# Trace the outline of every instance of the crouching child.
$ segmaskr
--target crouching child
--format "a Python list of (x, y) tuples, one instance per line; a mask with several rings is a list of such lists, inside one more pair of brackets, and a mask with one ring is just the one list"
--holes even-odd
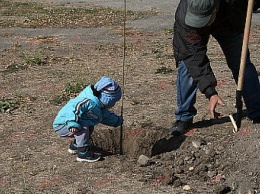
[(120, 126), (123, 122), (123, 118), (109, 111), (108, 109), (114, 106), (116, 102), (120, 100), (122, 95), (121, 86), (120, 88), (119, 84), (109, 77), (104, 76), (94, 85), (89, 85), (76, 97), (68, 101), (68, 102), (58, 113), (53, 123), (54, 130), (59, 136), (64, 137), (73, 137), (74, 141), (70, 145), (68, 151), (73, 154), (77, 154), (77, 161), (86, 162), (94, 162), (99, 160), (100, 156), (92, 152), (89, 139), (94, 130), (94, 126), (100, 123), (106, 125), (115, 127)]

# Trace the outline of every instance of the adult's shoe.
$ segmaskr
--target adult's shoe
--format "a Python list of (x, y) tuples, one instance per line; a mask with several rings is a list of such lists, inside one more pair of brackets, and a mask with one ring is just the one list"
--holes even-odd
[(257, 124), (260, 123), (260, 116), (258, 116), (253, 119), (253, 124)]
[(188, 129), (192, 126), (192, 121), (185, 121), (177, 120), (173, 125), (171, 129), (170, 127), (169, 133), (174, 136), (178, 136), (182, 135), (183, 132)]

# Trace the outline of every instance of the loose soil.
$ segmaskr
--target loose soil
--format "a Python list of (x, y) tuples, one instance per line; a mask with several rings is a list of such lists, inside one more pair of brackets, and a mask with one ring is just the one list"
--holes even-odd
[[(8, 7), (9, 13), (1, 6), (0, 34), (1, 46), (0, 77), (0, 109), (1, 154), (0, 155), (0, 194), (19, 193), (62, 193), (66, 194), (141, 193), (187, 193), (250, 194), (260, 192), (260, 160), (259, 156), (260, 142), (259, 125), (254, 125), (246, 117), (246, 107), (241, 129), (237, 133), (233, 133), (233, 127), (228, 115), (236, 113), (235, 96), (236, 87), (219, 46), (213, 38), (210, 39), (208, 53), (213, 69), (218, 80), (217, 90), (225, 102), (226, 107), (217, 107), (224, 116), (219, 120), (210, 119), (206, 98), (198, 92), (196, 106), (198, 113), (194, 119), (194, 127), (180, 137), (173, 137), (167, 134), (174, 120), (174, 111), (176, 107), (176, 92), (175, 83), (177, 70), (172, 55), (172, 29), (162, 21), (170, 15), (153, 10), (146, 12), (141, 11), (128, 13), (127, 17), (125, 69), (123, 73), (123, 47), (122, 10), (98, 6), (94, 16), (87, 20), (88, 13), (71, 6), (78, 15), (67, 12), (68, 3), (57, 4), (50, 2), (44, 4), (27, 4), (33, 8), (49, 10), (49, 20), (45, 20), (48, 14), (42, 10), (40, 20), (35, 17), (29, 18), (26, 14), (20, 15)], [(70, 155), (67, 151), (71, 139), (60, 138), (53, 132), (52, 123), (57, 113), (63, 105), (86, 85), (96, 82), (103, 75), (110, 76), (119, 82), (124, 88), (123, 102), (119, 102), (112, 110), (120, 115), (122, 106), (124, 119), (123, 132), (123, 155), (119, 155), (120, 147), (120, 128), (113, 128), (101, 125), (96, 125), (92, 141), (95, 150), (103, 155), (102, 160), (96, 163), (84, 163), (76, 162), (76, 155)], [(251, 58), (259, 73), (260, 68), (258, 56), (259, 35), (260, 29), (259, 24), (253, 24), (250, 39)], [(141, 165), (137, 162), (140, 155), (146, 155), (151, 160), (145, 165)], [(147, 26), (145, 22), (155, 20), (162, 28)], [(73, 17), (61, 17), (62, 13), (71, 14), (77, 22), (73, 22)], [(87, 15), (85, 19), (79, 20), (82, 13)], [(143, 29), (133, 24), (142, 24)], [(59, 13), (56, 12), (55, 6), (59, 7)], [(93, 5), (84, 7), (93, 9)], [(100, 26), (95, 26), (96, 21)]]

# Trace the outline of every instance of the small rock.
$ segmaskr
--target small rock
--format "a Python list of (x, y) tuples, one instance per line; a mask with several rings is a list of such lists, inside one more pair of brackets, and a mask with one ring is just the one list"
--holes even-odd
[(197, 141), (192, 141), (192, 143), (193, 147), (197, 148), (201, 147), (201, 142)]
[(201, 138), (196, 138), (196, 139), (192, 141), (192, 145), (196, 148), (200, 148), (202, 145), (206, 145), (206, 141)]
[(225, 147), (221, 145), (220, 145), (217, 147), (218, 151), (224, 151), (225, 149)]
[(189, 156), (185, 156), (184, 161), (187, 161), (191, 159), (193, 157)]
[(201, 153), (197, 152), (195, 153), (194, 154), (195, 159), (196, 158), (200, 158), (201, 157)]
[(140, 155), (137, 162), (139, 165), (140, 166), (142, 167), (149, 166), (151, 163), (150, 159), (146, 156), (144, 155)]
[(176, 160), (175, 165), (176, 166), (183, 166), (184, 164), (184, 160), (182, 159), (178, 159), (180, 160)]
[(215, 171), (208, 171), (207, 173), (208, 177), (212, 178), (213, 177), (217, 174), (216, 173)]
[(168, 170), (161, 175), (156, 178), (152, 184), (155, 185), (172, 185), (173, 183), (176, 179), (176, 178), (173, 173), (169, 170)]
[(188, 191), (191, 189), (189, 185), (185, 185), (183, 188), (183, 190)]
[(182, 168), (178, 167), (175, 168), (175, 173), (178, 174), (182, 174), (184, 171)]
[(189, 167), (189, 171), (190, 171), (194, 170), (194, 167)]
[(168, 172), (165, 172), (163, 176), (162, 175), (162, 180), (161, 181), (162, 185), (171, 185), (173, 182), (174, 181), (172, 173)]
[(210, 149), (206, 149), (205, 152), (206, 155), (210, 154), (211, 150)]

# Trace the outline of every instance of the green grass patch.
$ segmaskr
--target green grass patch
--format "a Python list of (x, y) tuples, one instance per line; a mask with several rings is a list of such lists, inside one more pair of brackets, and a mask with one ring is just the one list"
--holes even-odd
[(174, 70), (172, 68), (168, 67), (161, 67), (157, 69), (155, 73), (156, 74), (168, 74), (173, 73)]
[(65, 94), (68, 95), (72, 95), (77, 94), (83, 90), (87, 85), (82, 82), (77, 82), (72, 84), (68, 83), (66, 84), (65, 89)]
[(38, 54), (29, 55), (28, 53), (22, 53), (22, 55), (20, 57), (24, 60), (25, 64), (29, 65), (30, 66), (41, 66), (46, 64), (47, 63), (46, 61), (42, 59), (42, 57)]
[(28, 110), (28, 102), (30, 102), (30, 103), (38, 99), (37, 98), (37, 97), (32, 96), (28, 95), (14, 94), (14, 95), (7, 98), (3, 97), (4, 98), (0, 99), (0, 113), (8, 113), (12, 114), (13, 112), (18, 110), (22, 112)]
[(11, 63), (11, 64), (7, 66), (5, 70), (4, 69), (3, 73), (12, 73), (16, 72), (20, 70), (24, 70), (28, 68), (29, 67), (25, 64), (26, 65), (20, 65), (15, 63)]
[(5, 68), (5, 70), (1, 71), (5, 74), (6, 73), (14, 73), (20, 70), (25, 70), (29, 68), (29, 67), (36, 66), (42, 66), (48, 63), (47, 62), (47, 61), (43, 59), (43, 57), (37, 54), (33, 54), (23, 53), (19, 56), (22, 60), (19, 60), (19, 63), (15, 62), (13, 62)]
[(20, 104), (18, 100), (14, 99), (4, 99), (6, 98), (0, 100), (0, 112), (3, 113), (8, 112), (8, 113), (14, 110), (15, 109), (19, 108)]
[(137, 105), (140, 104), (140, 101), (139, 101), (135, 99), (133, 99), (132, 102), (133, 105)]
[(22, 194), (33, 194), (35, 193), (31, 191), (30, 188), (26, 188), (26, 186), (23, 190)]
[(57, 95), (53, 97), (50, 99), (50, 103), (55, 105), (59, 105), (66, 101), (67, 101), (72, 98), (76, 97), (87, 85), (90, 85), (83, 82), (77, 82), (73, 83), (67, 83), (64, 88), (64, 89), (60, 95)]

